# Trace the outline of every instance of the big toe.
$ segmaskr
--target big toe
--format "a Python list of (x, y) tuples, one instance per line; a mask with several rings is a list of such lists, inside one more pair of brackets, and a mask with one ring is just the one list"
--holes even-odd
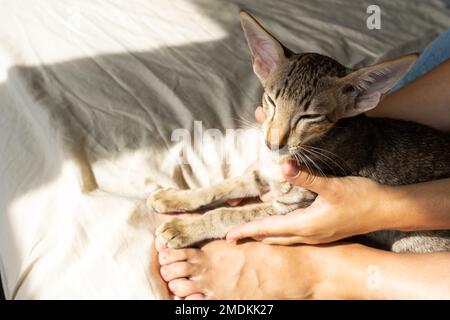
[(170, 281), (169, 281), (168, 285), (170, 290), (174, 295), (180, 297), (184, 297), (182, 298), (196, 294), (200, 294), (204, 295), (205, 293), (203, 289), (199, 284), (198, 282), (190, 280), (183, 278), (179, 279), (177, 279)]
[(207, 297), (203, 294), (199, 293), (196, 293), (185, 297), (185, 300), (205, 300), (206, 298)]

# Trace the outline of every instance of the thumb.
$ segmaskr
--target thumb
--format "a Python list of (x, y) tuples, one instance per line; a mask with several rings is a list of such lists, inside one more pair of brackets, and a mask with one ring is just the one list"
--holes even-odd
[(265, 115), (262, 107), (260, 106), (256, 108), (255, 113), (255, 117), (258, 123), (261, 124), (263, 123), (265, 119)]
[(284, 176), (286, 180), (294, 185), (299, 186), (319, 194), (322, 194), (328, 190), (333, 179), (328, 177), (323, 176), (319, 176), (313, 173), (309, 173), (301, 169), (294, 160), (288, 160), (283, 163), (282, 167), (282, 171)]

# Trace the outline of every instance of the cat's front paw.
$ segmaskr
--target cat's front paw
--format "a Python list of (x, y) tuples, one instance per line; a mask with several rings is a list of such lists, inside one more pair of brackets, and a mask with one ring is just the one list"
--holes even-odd
[(186, 247), (195, 243), (201, 240), (204, 240), (200, 237), (201, 231), (193, 219), (183, 219), (175, 218), (170, 221), (161, 225), (156, 231), (156, 236), (159, 237), (168, 248), (173, 248), (173, 249)]
[(168, 212), (178, 212), (191, 211), (196, 209), (199, 207), (192, 198), (194, 197), (189, 198), (188, 192), (191, 190), (181, 190), (170, 188), (165, 189), (161, 189), (157, 190), (151, 194), (147, 201), (148, 207), (159, 213)]

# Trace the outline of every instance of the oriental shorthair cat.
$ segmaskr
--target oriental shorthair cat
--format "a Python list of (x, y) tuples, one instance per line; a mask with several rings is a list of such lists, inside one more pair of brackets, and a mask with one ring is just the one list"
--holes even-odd
[[(264, 89), (262, 100), (265, 117), (262, 127), (268, 158), (260, 162), (259, 168), (236, 178), (228, 179), (209, 187), (190, 190), (162, 189), (155, 191), (148, 200), (148, 205), (158, 212), (171, 212), (194, 211), (200, 208), (212, 208), (204, 214), (185, 219), (175, 218), (159, 227), (157, 233), (170, 248), (185, 247), (206, 239), (223, 238), (232, 226), (273, 215), (282, 215), (299, 208), (307, 207), (314, 201), (316, 194), (303, 188), (292, 185), (284, 180), (280, 168), (280, 162), (289, 159), (295, 160), (301, 167), (314, 169), (316, 173), (338, 176), (362, 176), (387, 185), (405, 185), (450, 177), (450, 136), (418, 123), (390, 119), (368, 118), (363, 113), (376, 107), (380, 100), (408, 71), (416, 61), (418, 55), (407, 55), (375, 65), (355, 70), (346, 67), (329, 57), (315, 53), (294, 53), (284, 46), (247, 13), (241, 12), (241, 22), (250, 50), (254, 71)], [(433, 252), (450, 250), (450, 230), (404, 232), (386, 229), (364, 235), (368, 241), (378, 247), (397, 252)], [(272, 202), (246, 205), (238, 207), (216, 207), (230, 199), (257, 196), (269, 191), (276, 196)]]

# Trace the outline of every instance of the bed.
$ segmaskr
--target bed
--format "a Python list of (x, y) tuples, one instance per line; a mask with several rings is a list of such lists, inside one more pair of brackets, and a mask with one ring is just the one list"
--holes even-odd
[[(239, 23), (239, 11), (246, 8), (290, 48), (299, 52), (313, 51), (329, 55), (348, 66), (364, 65), (404, 53), (419, 51), (431, 40), (450, 25), (450, 3), (444, 0), (424, 1), (375, 1), (381, 10), (381, 29), (369, 30), (366, 25), (368, 7), (372, 1), (332, 0), (321, 1), (307, 0), (129, 0), (45, 0), (39, 1), (1, 0), (0, 30), (0, 270), (5, 297), (9, 299), (171, 299), (159, 275), (153, 247), (153, 232), (163, 218), (145, 209), (145, 198), (158, 187), (190, 188), (204, 186), (242, 172), (256, 157), (247, 149), (257, 133), (246, 126), (260, 100), (261, 88), (251, 69), (249, 55)], [(178, 139), (174, 132), (205, 135), (205, 142), (198, 148)], [(241, 128), (236, 143), (231, 145), (216, 137), (230, 128)], [(206, 161), (225, 151), (230, 161)]]

